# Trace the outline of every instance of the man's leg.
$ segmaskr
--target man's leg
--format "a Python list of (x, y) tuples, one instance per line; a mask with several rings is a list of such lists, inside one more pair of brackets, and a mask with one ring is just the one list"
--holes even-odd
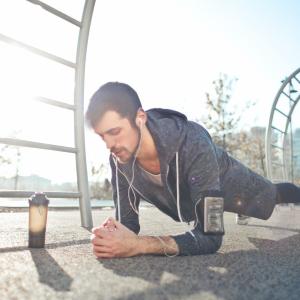
[[(300, 188), (297, 186), (291, 183), (277, 183), (279, 184), (275, 184), (275, 185), (277, 189), (278, 193), (276, 201), (276, 204), (289, 203), (299, 203), (300, 205)], [(250, 219), (251, 218), (240, 214), (236, 214), (236, 224), (241, 225), (247, 225)]]
[(284, 203), (300, 203), (300, 188), (297, 186), (291, 183), (277, 183), (279, 184), (275, 184), (277, 188), (278, 191), (277, 204)]

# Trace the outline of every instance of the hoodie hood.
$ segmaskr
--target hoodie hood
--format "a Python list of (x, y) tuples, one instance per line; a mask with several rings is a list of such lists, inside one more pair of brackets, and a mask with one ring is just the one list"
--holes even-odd
[(173, 110), (156, 108), (146, 111), (148, 119), (146, 125), (150, 132), (154, 140), (158, 153), (160, 153), (160, 158), (164, 164), (169, 164), (170, 162), (175, 156), (184, 140), (186, 136), (187, 126), (187, 117), (183, 114), (179, 112)]

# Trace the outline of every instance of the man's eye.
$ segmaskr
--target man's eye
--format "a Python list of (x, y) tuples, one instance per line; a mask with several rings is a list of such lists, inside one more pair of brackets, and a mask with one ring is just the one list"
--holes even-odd
[(109, 133), (112, 135), (116, 135), (120, 133), (120, 129), (114, 129)]

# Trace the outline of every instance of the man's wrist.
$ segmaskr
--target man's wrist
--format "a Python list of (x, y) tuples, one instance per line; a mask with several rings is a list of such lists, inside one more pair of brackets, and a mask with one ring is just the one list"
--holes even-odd
[(179, 254), (179, 250), (178, 246), (176, 242), (172, 237), (168, 236), (161, 237), (155, 236), (138, 236), (137, 250), (138, 254), (158, 254), (173, 255), (177, 255)]
[(139, 236), (138, 234), (137, 239), (137, 253), (138, 255), (142, 255), (147, 254), (146, 249), (145, 237), (143, 236)]

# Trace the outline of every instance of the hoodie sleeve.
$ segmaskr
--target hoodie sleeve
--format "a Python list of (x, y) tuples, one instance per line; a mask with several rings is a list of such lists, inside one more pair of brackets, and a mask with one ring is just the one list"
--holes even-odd
[[(133, 210), (129, 202), (128, 195), (128, 191), (129, 185), (124, 175), (118, 170), (118, 175), (119, 195), (120, 203), (121, 223), (134, 232), (138, 234), (140, 230), (139, 218), (137, 213)], [(116, 210), (116, 219), (119, 220), (118, 215), (117, 187), (116, 184), (116, 166), (111, 156), (110, 159), (110, 163), (112, 174), (112, 178), (111, 182), (112, 184), (113, 198)], [(132, 200), (136, 199), (136, 205), (137, 209), (139, 208), (140, 198), (136, 193), (134, 196), (133, 191), (130, 190), (130, 197)]]
[(179, 255), (195, 255), (208, 254), (212, 254), (218, 251), (222, 244), (222, 236), (212, 235), (204, 235), (203, 230), (201, 223), (198, 224), (194, 229), (183, 234), (172, 236), (177, 244), (179, 248)]
[(191, 132), (187, 137), (184, 154), (183, 152), (181, 159), (181, 164), (185, 178), (188, 180), (188, 186), (191, 198), (197, 214), (199, 221), (196, 227), (192, 230), (180, 235), (173, 236), (180, 250), (180, 255), (194, 255), (215, 253), (221, 246), (222, 242), (222, 235), (214, 235), (204, 234), (203, 225), (203, 202), (205, 196), (212, 196), (218, 197), (222, 196), (220, 188), (219, 169), (215, 147), (208, 133), (202, 128), (202, 130), (198, 128), (197, 132)]

